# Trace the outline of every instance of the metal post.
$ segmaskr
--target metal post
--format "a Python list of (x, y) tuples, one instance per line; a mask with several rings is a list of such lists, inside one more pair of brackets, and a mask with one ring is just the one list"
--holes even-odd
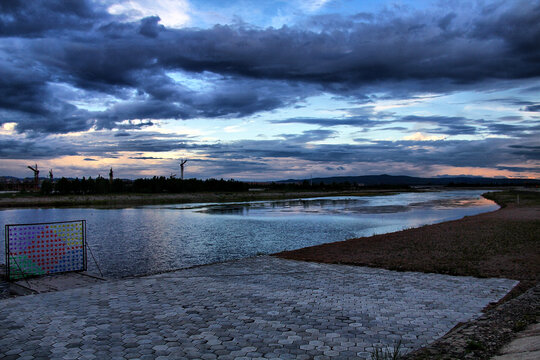
[(82, 220), (83, 234), (83, 270), (86, 271), (87, 271), (87, 261), (86, 242), (86, 220)]
[(9, 225), (5, 225), (5, 249), (6, 269), (6, 280), (10, 281), (9, 280), (10, 273), (9, 254)]
[(27, 279), (28, 275), (27, 277), (24, 272), (20, 266), (19, 265), (15, 258), (13, 256), (13, 259), (18, 268), (21, 273), (22, 278), (24, 279), (27, 284), (30, 289), (31, 287), (31, 286)]
[(90, 251), (90, 253), (99, 272), (101, 277), (103, 277), (103, 275), (98, 263), (96, 260), (95, 256), (94, 256), (93, 252), (88, 243), (86, 245)]

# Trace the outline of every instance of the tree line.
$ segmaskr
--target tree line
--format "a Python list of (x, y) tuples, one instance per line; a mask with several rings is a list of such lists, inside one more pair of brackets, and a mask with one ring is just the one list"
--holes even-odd
[(197, 179), (180, 179), (172, 177), (155, 176), (151, 178), (142, 178), (134, 180), (115, 179), (111, 182), (104, 177), (75, 179), (62, 178), (54, 181), (46, 180), (42, 181), (40, 191), (42, 195), (57, 194), (62, 195), (75, 194), (79, 195), (92, 194), (127, 193), (183, 193), (206, 192), (243, 192), (253, 188), (277, 191), (334, 190), (351, 190), (358, 189), (358, 185), (347, 182), (326, 184), (321, 182), (316, 184), (306, 181), (295, 183), (251, 183), (234, 180), (214, 179), (201, 180)]
[(115, 179), (111, 182), (103, 177), (75, 179), (62, 178), (54, 181), (46, 180), (42, 181), (40, 193), (45, 194), (58, 194), (62, 195), (71, 194), (97, 194), (120, 193), (176, 193), (195, 192), (214, 191), (235, 192), (246, 191), (250, 188), (248, 183), (233, 180), (215, 179), (200, 180), (196, 179), (188, 179), (184, 180), (171, 177), (167, 178), (163, 176), (159, 177), (155, 176), (151, 178), (144, 178), (133, 180)]

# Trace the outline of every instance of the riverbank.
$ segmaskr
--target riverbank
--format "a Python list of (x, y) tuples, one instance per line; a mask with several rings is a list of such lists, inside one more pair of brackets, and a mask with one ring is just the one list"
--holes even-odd
[[(382, 268), (401, 271), (410, 271), (480, 277), (497, 277), (515, 279), (521, 282), (501, 302), (505, 302), (515, 298), (538, 285), (540, 278), (540, 192), (505, 192), (490, 193), (485, 196), (495, 201), (503, 208), (497, 211), (464, 218), (459, 220), (425, 226), (393, 233), (343, 241), (279, 253), (277, 256), (289, 259), (327, 263), (335, 263)], [(491, 306), (489, 325), (478, 327), (473, 324), (462, 347), (446, 357), (447, 347), (437, 348), (437, 342), (432, 347), (428, 357), (419, 354), (417, 358), (449, 358), (470, 355), (474, 358), (487, 358), (492, 355), (505, 343), (509, 341), (517, 330), (534, 320), (534, 314), (538, 312), (537, 306), (524, 313), (510, 317), (521, 303), (515, 300), (515, 306)], [(512, 321), (498, 321), (509, 317)]]
[(344, 264), (385, 268), (391, 270), (428, 272), (453, 275), (483, 277), (500, 277), (516, 279), (530, 286), (539, 280), (540, 264), (539, 244), (540, 240), (540, 205), (530, 206), (522, 200), (520, 205), (513, 203), (506, 203), (504, 208), (497, 211), (468, 217), (458, 220), (425, 226), (392, 233), (378, 235), (319, 245), (276, 254), (280, 257), (297, 260)]
[(99, 207), (118, 208), (135, 206), (188, 203), (227, 202), (237, 202), (304, 198), (338, 196), (371, 196), (390, 195), (403, 192), (402, 188), (398, 190), (387, 189), (383, 190), (368, 190), (359, 192), (343, 191), (298, 191), (294, 192), (286, 191), (281, 192), (277, 191), (226, 192), (211, 192), (166, 194), (132, 194), (84, 195), (59, 195), (9, 194), (0, 196), (0, 208), (47, 207)]

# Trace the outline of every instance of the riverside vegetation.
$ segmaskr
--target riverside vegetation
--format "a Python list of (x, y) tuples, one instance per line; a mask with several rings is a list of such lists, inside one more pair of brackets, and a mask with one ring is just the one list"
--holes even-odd
[[(251, 183), (233, 180), (215, 179), (202, 180), (198, 179), (178, 179), (172, 176), (168, 178), (155, 176), (151, 178), (131, 180), (117, 179), (111, 182), (103, 177), (75, 179), (62, 178), (53, 182), (47, 180), (43, 181), (39, 192), (9, 192), (0, 195), (0, 208), (21, 207), (121, 207), (183, 203), (206, 202), (231, 202), (286, 199), (324, 196), (347, 195), (365, 196), (374, 195), (388, 195), (393, 194), (397, 191), (416, 191), (405, 185), (399, 186), (393, 185), (361, 186), (349, 182), (337, 183), (313, 183), (306, 181), (295, 183), (281, 183), (277, 182), (263, 183)], [(0, 183), (0, 191), (13, 190)]]

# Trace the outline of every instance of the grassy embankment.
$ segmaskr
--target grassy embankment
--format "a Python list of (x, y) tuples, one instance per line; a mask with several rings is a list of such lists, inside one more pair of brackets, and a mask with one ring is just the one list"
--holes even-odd
[(204, 192), (171, 194), (167, 193), (161, 194), (139, 194), (135, 193), (98, 195), (44, 195), (28, 193), (24, 194), (0, 194), (0, 208), (40, 207), (122, 207), (186, 203), (207, 202), (235, 202), (290, 199), (329, 196), (365, 196), (392, 195), (403, 190), (397, 190), (369, 190), (360, 192), (340, 191), (272, 191), (250, 192)]

